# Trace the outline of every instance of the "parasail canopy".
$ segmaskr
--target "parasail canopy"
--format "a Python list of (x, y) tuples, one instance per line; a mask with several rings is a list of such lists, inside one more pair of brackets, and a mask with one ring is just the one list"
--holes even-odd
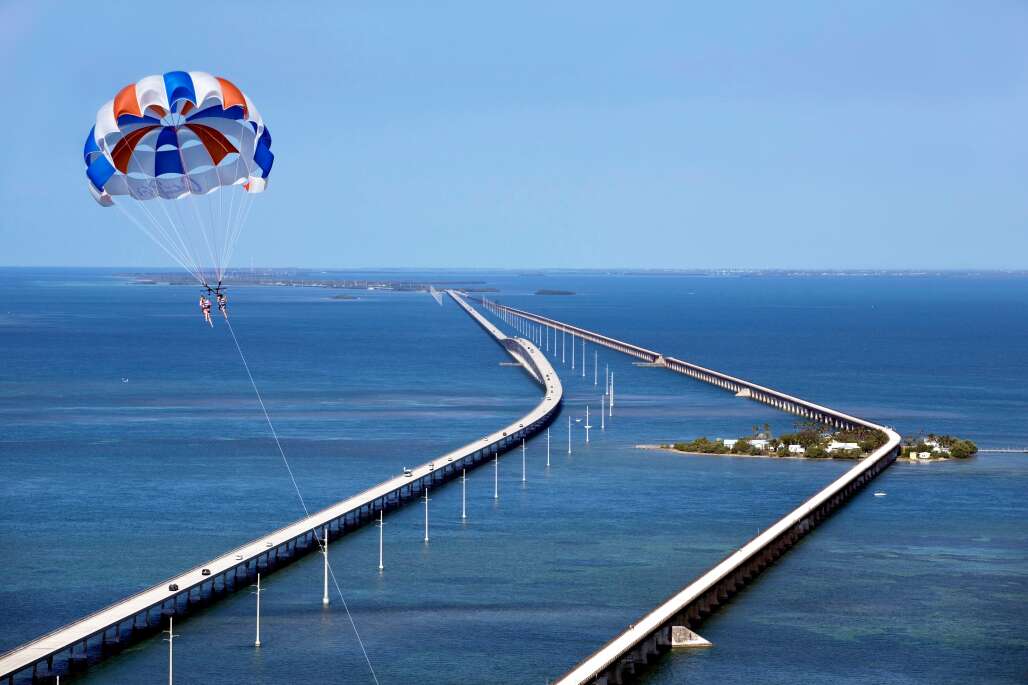
[(85, 143), (83, 153), (90, 192), (100, 205), (118, 207), (144, 232), (204, 285), (220, 283), (250, 209), (252, 194), (264, 191), (273, 163), (270, 134), (252, 100), (231, 81), (202, 72), (174, 71), (146, 77), (125, 87), (100, 108)]

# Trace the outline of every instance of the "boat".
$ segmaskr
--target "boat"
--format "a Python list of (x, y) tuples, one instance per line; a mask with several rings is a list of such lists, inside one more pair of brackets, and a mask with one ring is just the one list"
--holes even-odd
[(887, 493), (883, 491), (876, 491), (874, 494), (875, 497), (883, 497), (887, 495)]

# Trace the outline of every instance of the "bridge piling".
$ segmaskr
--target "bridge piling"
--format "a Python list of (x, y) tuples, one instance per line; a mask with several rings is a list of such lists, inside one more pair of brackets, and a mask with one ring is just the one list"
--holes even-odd
[[(541, 316), (495, 304), (497, 314), (557, 326), (572, 335), (618, 351), (770, 406), (840, 429), (868, 428), (885, 434), (886, 443), (805, 502), (705, 573), (559, 679), (555, 685), (583, 685), (587, 683), (622, 683), (654, 656), (653, 644), (662, 644), (664, 631), (671, 629), (678, 618), (684, 616), (686, 625), (693, 626), (727, 601), (819, 524), (848, 501), (895, 460), (899, 447), (899, 436), (892, 429), (750, 382)], [(614, 404), (612, 373), (608, 383), (608, 413)]]
[[(90, 659), (89, 640), (96, 635), (101, 639), (95, 657), (99, 658), (150, 632), (137, 625), (141, 616), (146, 625), (160, 627), (164, 618), (188, 613), (196, 606), (205, 605), (244, 586), (239, 582), (241, 574), (245, 582), (289, 564), (317, 548), (314, 531), (321, 526), (332, 527), (341, 535), (370, 521), (376, 513), (401, 506), (432, 483), (444, 483), (456, 477), (458, 466), (465, 468), (483, 464), (488, 456), (494, 456), (498, 498), (498, 457), (513, 446), (515, 437), (525, 439), (547, 427), (562, 401), (563, 391), (558, 377), (539, 350), (526, 341), (507, 338), (451, 291), (450, 296), (500, 343), (543, 388), (544, 396), (538, 405), (517, 424), (510, 425), (500, 436), (500, 431), (443, 456), (444, 469), (434, 469), (425, 464), (414, 468), (417, 480), (412, 483), (400, 475), (370, 489), (183, 573), (0, 656), (0, 677), (15, 683), (15, 675), (30, 669), (38, 675), (40, 663), (55, 654), (67, 654), (69, 670), (88, 667)], [(150, 611), (155, 609), (161, 618), (160, 622), (151, 622)], [(201, 568), (211, 569), (215, 575), (201, 576)], [(123, 623), (130, 623), (128, 632), (120, 630)], [(169, 591), (172, 584), (181, 586), (181, 590)], [(79, 656), (74, 649), (81, 643), (82, 652)], [(51, 650), (41, 655), (39, 649)], [(192, 596), (195, 587), (199, 596)], [(220, 574), (221, 586), (216, 583)]]

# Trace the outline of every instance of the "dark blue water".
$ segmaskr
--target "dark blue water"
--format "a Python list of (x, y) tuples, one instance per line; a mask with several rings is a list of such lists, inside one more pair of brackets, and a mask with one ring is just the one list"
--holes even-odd
[[(568, 456), (565, 414), (552, 427), (552, 467), (545, 470), (545, 439), (529, 443), (527, 484), (516, 452), (501, 463), (501, 500), (493, 502), (491, 470), (470, 475), (468, 523), (461, 524), (459, 483), (433, 493), (431, 544), (422, 543), (422, 509), (410, 506), (387, 519), (385, 573), (377, 572), (377, 529), (367, 528), (332, 545), (331, 561), (381, 682), (540, 683), (553, 678), (847, 467), (849, 463), (682, 456), (634, 449), (638, 443), (745, 434), (755, 422), (787, 430), (793, 419), (676, 375), (633, 366), (628, 358), (599, 352), (617, 375), (618, 405), (608, 427), (586, 446), (578, 423)], [(0, 650), (11, 647), (296, 518), (302, 513), (226, 330), (200, 326), (193, 288), (127, 285), (104, 271), (0, 270)], [(970, 462), (894, 466), (876, 484), (888, 497), (860, 496), (701, 628), (715, 648), (666, 658), (647, 679), (654, 684), (717, 679), (733, 682), (1023, 682), (1028, 670), (1024, 607), (1028, 598), (1027, 457), (985, 453)], [(492, 273), (444, 277), (482, 279), (502, 289), (498, 298), (896, 426), (960, 434), (987, 446), (1028, 445), (1028, 279), (912, 279), (631, 277)], [(239, 289), (232, 294), (233, 321), (309, 506), (323, 506), (513, 420), (537, 402), (538, 390), (452, 302), (440, 308), (424, 294), (362, 293), (359, 302), (333, 301), (320, 289)], [(179, 683), (368, 682), (372, 681), (339, 600), (322, 610), (320, 558), (311, 557), (265, 579), (261, 650), (253, 649), (253, 596), (240, 593), (177, 625), (176, 676)], [(85, 682), (133, 683), (166, 677), (166, 644), (154, 638), (93, 669)], [(570, 395), (564, 410), (576, 418), (599, 403), (589, 347), (587, 378), (558, 365)], [(575, 289), (575, 297), (533, 297), (538, 287)]]

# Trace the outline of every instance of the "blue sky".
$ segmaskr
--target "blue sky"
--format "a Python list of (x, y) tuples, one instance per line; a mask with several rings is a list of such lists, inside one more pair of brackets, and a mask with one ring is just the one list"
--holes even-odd
[(254, 99), (274, 135), (275, 170), (238, 246), (237, 262), (284, 266), (539, 267), (1028, 268), (1028, 2), (969, 2), (539, 3), (239, 3), (41, 2), (0, 3), (0, 129), (6, 132), (0, 167), (0, 265), (166, 265), (168, 260), (115, 210), (97, 206), (87, 192), (80, 150), (99, 105), (142, 76), (175, 69), (208, 71), (232, 79)]

